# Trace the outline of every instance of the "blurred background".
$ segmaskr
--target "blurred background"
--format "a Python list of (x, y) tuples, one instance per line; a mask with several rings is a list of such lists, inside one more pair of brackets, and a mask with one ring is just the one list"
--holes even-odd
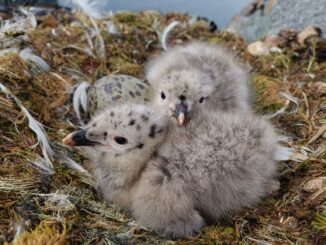
[(217, 23), (221, 27), (226, 26), (232, 17), (234, 15), (238, 12), (247, 4), (253, 0), (241, 0), (223, 1), (203, 0), (199, 1), (179, 0), (143, 0), (139, 1), (129, 0), (86, 0), (76, 1), (70, 0), (18, 0), (2, 0), (7, 6), (12, 5), (46, 5), (55, 5), (57, 4), (61, 6), (70, 7), (76, 2), (90, 4), (98, 11), (102, 12), (109, 11), (117, 12), (118, 11), (141, 11), (150, 9), (164, 13), (171, 12), (176, 12), (187, 13), (190, 15), (205, 17)]

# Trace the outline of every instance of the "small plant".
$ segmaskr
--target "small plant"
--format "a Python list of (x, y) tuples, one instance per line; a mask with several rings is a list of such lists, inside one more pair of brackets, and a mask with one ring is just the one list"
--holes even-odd
[(313, 229), (317, 231), (321, 231), (326, 232), (326, 214), (317, 213), (313, 222), (312, 221), (312, 225)]

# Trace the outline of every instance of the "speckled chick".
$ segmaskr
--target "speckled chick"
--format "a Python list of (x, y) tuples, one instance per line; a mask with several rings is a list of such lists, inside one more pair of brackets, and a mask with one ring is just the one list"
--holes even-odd
[(182, 46), (177, 46), (163, 53), (148, 63), (146, 70), (146, 77), (149, 83), (152, 85), (155, 92), (153, 100), (153, 104), (159, 107), (172, 116), (178, 118), (181, 112), (186, 119), (177, 123), (183, 125), (183, 121), (195, 117), (201, 111), (215, 111), (219, 110), (226, 111), (238, 111), (245, 112), (250, 110), (248, 82), (247, 72), (228, 51), (220, 47), (200, 42), (193, 42)]
[(109, 75), (101, 78), (90, 85), (87, 92), (88, 96), (89, 119), (103, 110), (109, 107), (120, 105), (127, 102), (130, 103), (141, 103), (145, 104), (149, 103), (150, 99), (153, 95), (153, 91), (152, 88), (146, 80), (143, 81), (128, 75), (124, 75), (119, 74), (115, 75)]
[(156, 113), (144, 105), (127, 105), (106, 111), (94, 119), (89, 125), (88, 129), (74, 133), (66, 138), (66, 143), (73, 145), (89, 145), (85, 150), (93, 163), (96, 177), (107, 200), (113, 202), (130, 211), (135, 218), (149, 228), (161, 234), (175, 238), (184, 237), (199, 231), (206, 224), (215, 223), (243, 208), (254, 205), (267, 194), (269, 184), (275, 174), (275, 163), (274, 159), (277, 142), (273, 129), (267, 121), (262, 120), (251, 114), (242, 115), (233, 113), (219, 112), (211, 116), (209, 121), (203, 116), (198, 121), (192, 120), (185, 127), (179, 128), (172, 126), (170, 118), (161, 113)]

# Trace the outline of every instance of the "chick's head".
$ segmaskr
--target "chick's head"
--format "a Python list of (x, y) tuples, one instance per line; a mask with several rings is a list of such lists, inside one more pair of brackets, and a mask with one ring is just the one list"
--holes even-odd
[(157, 84), (155, 97), (153, 101), (154, 105), (162, 110), (171, 117), (176, 117), (178, 126), (182, 126), (193, 117), (196, 117), (199, 112), (205, 109), (205, 105), (210, 98), (215, 89), (214, 81), (210, 74), (196, 69), (186, 69), (182, 70), (175, 70), (162, 77), (160, 82), (156, 83)]
[(85, 129), (76, 131), (68, 135), (63, 141), (65, 144), (73, 146), (80, 146), (90, 148), (95, 152), (103, 152), (114, 155), (134, 151), (138, 151), (142, 149), (155, 146), (163, 140), (168, 130), (168, 119), (166, 115), (157, 113), (144, 105), (135, 105), (128, 104), (108, 109), (97, 116), (89, 123)]

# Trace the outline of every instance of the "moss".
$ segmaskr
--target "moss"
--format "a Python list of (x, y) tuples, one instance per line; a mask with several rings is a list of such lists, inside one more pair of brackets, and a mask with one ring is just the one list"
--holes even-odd
[(234, 240), (236, 235), (233, 227), (213, 226), (209, 226), (211, 227), (207, 227), (203, 230), (202, 234), (204, 241), (205, 244), (227, 244), (233, 240)]
[[(26, 231), (21, 234), (11, 243), (10, 244), (13, 245), (43, 245), (47, 244), (50, 245), (63, 245), (67, 244), (66, 235), (66, 228), (64, 227), (62, 231), (57, 230), (57, 228), (52, 226), (49, 226), (45, 224), (41, 224), (34, 229), (35, 230), (30, 231)], [(8, 243), (4, 243), (8, 245), (10, 245)]]
[(326, 214), (317, 213), (315, 216), (315, 218), (312, 223), (312, 226), (315, 231), (322, 231), (326, 233)]
[(256, 93), (256, 107), (259, 112), (263, 113), (272, 112), (277, 110), (284, 106), (284, 102), (279, 96), (281, 82), (275, 79), (268, 76), (262, 75), (254, 75), (251, 79), (254, 90)]

